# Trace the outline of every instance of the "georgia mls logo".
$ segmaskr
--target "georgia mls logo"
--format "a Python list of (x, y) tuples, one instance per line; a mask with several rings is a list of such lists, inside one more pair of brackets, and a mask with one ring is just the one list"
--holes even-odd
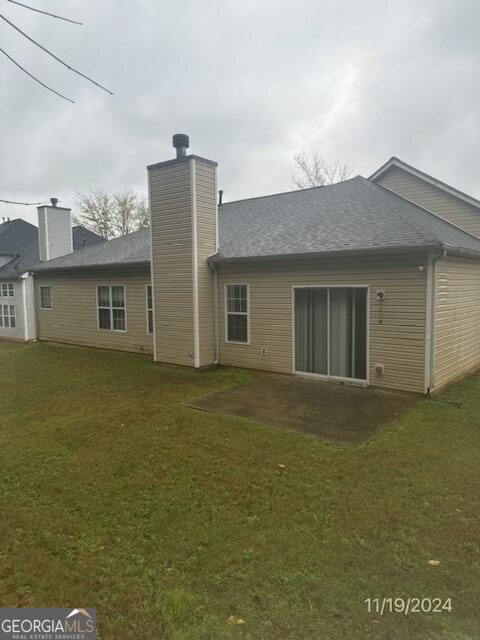
[(96, 640), (96, 610), (92, 608), (85, 609), (79, 608), (70, 609), (52, 608), (35, 609), (31, 608), (20, 609), (10, 608), (0, 609), (0, 640)]

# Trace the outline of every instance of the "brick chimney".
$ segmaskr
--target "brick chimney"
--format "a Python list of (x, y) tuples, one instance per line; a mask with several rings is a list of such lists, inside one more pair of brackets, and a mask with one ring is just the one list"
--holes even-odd
[(213, 293), (213, 276), (206, 259), (217, 251), (216, 163), (194, 155), (186, 155), (190, 140), (186, 134), (175, 134), (173, 138), (173, 145), (176, 149), (176, 158), (147, 167), (151, 219), (152, 282), (154, 313), (154, 360), (201, 368), (211, 365), (215, 360)]
[(47, 261), (73, 252), (72, 225), (71, 224), (71, 209), (67, 208), (57, 207), (57, 198), (51, 198), (51, 204), (43, 206), (37, 208), (38, 214), (39, 254), (40, 261)]

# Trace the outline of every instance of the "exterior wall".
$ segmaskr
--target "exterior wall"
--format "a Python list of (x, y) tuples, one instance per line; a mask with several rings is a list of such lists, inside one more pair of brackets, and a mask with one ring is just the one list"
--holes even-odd
[(403, 197), (429, 210), (475, 236), (480, 237), (480, 210), (456, 197), (445, 192), (439, 188), (424, 181), (398, 167), (393, 167), (374, 181), (379, 184), (386, 187)]
[[(380, 387), (423, 393), (424, 385), (426, 310), (426, 254), (364, 259), (270, 263), (230, 264), (219, 265), (218, 289), (219, 305), (220, 364), (287, 373), (293, 372), (293, 316), (292, 287), (296, 285), (366, 285), (370, 286), (369, 371), (370, 385)], [(226, 283), (250, 284), (250, 344), (233, 344), (225, 342), (225, 322), (224, 287)], [(375, 294), (377, 290), (386, 290), (386, 300), (382, 303), (378, 302)], [(376, 375), (375, 368), (376, 363), (383, 363), (385, 367), (384, 375)], [(266, 348), (266, 355), (262, 355), (262, 348)]]
[(448, 256), (436, 262), (436, 296), (434, 312), (435, 316), (434, 365), (434, 390), (443, 386), (480, 366), (480, 262)]
[(163, 163), (149, 168), (149, 181), (151, 216), (152, 252), (152, 275), (155, 318), (155, 357), (157, 361), (200, 367), (212, 364), (214, 359), (213, 278), (206, 260), (216, 249), (215, 172), (215, 164), (191, 156), (184, 159)]
[[(82, 272), (58, 273), (39, 272), (35, 277), (35, 292), (38, 334), (39, 339), (64, 343), (110, 349), (153, 354), (152, 336), (147, 333), (146, 287), (150, 282), (150, 273), (148, 268), (130, 268), (124, 270), (120, 269)], [(125, 285), (127, 331), (123, 332), (97, 329), (97, 285)], [(40, 309), (40, 288), (43, 284), (51, 286), (52, 300), (52, 309)]]
[(199, 367), (211, 365), (215, 358), (215, 344), (213, 278), (212, 271), (207, 262), (207, 258), (216, 253), (217, 246), (216, 180), (216, 173), (215, 166), (197, 161), (195, 163), (195, 182), (197, 229), (197, 251), (198, 303), (199, 327)]
[(22, 281), (17, 279), (6, 280), (0, 281), (0, 285), (5, 282), (13, 283), (15, 288), (15, 297), (0, 297), (0, 305), (15, 305), (16, 325), (15, 329), (0, 327), (0, 338), (7, 338), (19, 340), (25, 340), (23, 296), (22, 291)]

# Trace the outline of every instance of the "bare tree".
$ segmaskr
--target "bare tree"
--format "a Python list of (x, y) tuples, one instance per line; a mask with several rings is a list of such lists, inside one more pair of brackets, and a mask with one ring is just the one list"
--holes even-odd
[(347, 162), (342, 162), (338, 160), (332, 161), (328, 161), (316, 154), (312, 157), (303, 152), (294, 155), (294, 162), (296, 173), (292, 174), (292, 180), (296, 187), (300, 189), (322, 186), (335, 183), (347, 179), (351, 174), (354, 168)]
[(75, 217), (75, 222), (88, 228), (107, 239), (124, 235), (149, 226), (149, 211), (145, 197), (131, 191), (117, 192), (112, 193), (103, 189), (91, 189), (87, 194), (78, 193), (78, 208), (79, 212)]

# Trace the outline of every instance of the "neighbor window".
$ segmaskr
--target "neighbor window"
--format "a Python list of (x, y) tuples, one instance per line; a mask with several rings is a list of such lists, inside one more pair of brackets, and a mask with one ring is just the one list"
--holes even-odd
[(41, 286), (40, 289), (40, 307), (43, 309), (51, 309), (52, 307), (51, 291), (51, 287), (49, 286)]
[(15, 305), (0, 304), (0, 327), (5, 328), (16, 328), (16, 318)]
[(147, 334), (153, 334), (153, 306), (152, 289), (152, 285), (146, 285), (146, 295), (147, 317)]
[(99, 329), (118, 331), (126, 331), (125, 293), (125, 286), (97, 286), (98, 325)]
[(226, 306), (226, 342), (232, 342), (249, 343), (249, 286), (245, 284), (227, 284), (225, 288)]
[(14, 297), (15, 293), (15, 287), (13, 283), (2, 283), (0, 287), (0, 297)]

